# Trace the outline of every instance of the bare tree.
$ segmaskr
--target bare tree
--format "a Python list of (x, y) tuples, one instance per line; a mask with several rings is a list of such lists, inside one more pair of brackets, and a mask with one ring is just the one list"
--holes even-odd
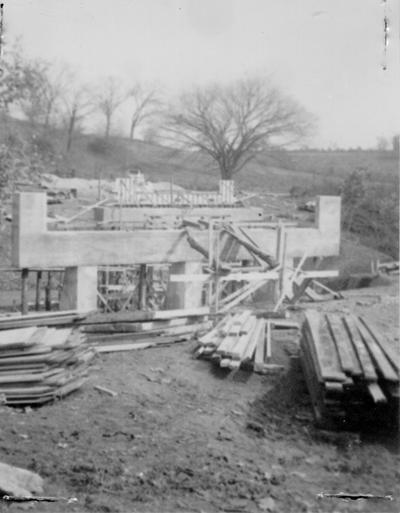
[(57, 114), (57, 110), (59, 109), (66, 90), (71, 78), (71, 73), (67, 66), (55, 67), (57, 66), (47, 65), (46, 71), (43, 78), (43, 83), (42, 90), (44, 110), (43, 115), (43, 123), (45, 128), (47, 128), (54, 123), (54, 118)]
[(127, 97), (126, 93), (122, 91), (117, 81), (114, 77), (108, 77), (105, 81), (102, 87), (98, 93), (95, 102), (98, 108), (105, 118), (105, 138), (108, 139), (110, 134), (113, 118), (118, 108), (126, 101)]
[(166, 136), (176, 144), (203, 152), (212, 158), (217, 164), (223, 179), (230, 179), (258, 154), (272, 145), (293, 143), (303, 137), (311, 126), (311, 116), (293, 100), (285, 96), (268, 82), (260, 79), (247, 79), (236, 82), (230, 86), (224, 87), (216, 85), (183, 94), (177, 104), (168, 111), (166, 122)]
[(94, 108), (93, 102), (91, 98), (89, 86), (76, 85), (66, 94), (65, 94), (63, 99), (64, 113), (64, 117), (67, 133), (66, 152), (69, 152), (72, 146), (74, 134), (76, 130), (81, 128), (81, 124), (85, 118), (93, 112)]
[(153, 87), (147, 89), (138, 83), (128, 91), (128, 98), (132, 98), (132, 107), (131, 105), (132, 112), (130, 122), (130, 131), (129, 136), (132, 141), (134, 138), (136, 128), (145, 120), (157, 114), (161, 105), (161, 101), (159, 96), (159, 92), (157, 88)]

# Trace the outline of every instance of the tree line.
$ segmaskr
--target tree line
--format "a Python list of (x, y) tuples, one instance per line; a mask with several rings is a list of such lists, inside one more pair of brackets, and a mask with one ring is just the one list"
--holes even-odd
[(301, 141), (314, 127), (314, 117), (294, 100), (273, 85), (268, 79), (257, 77), (240, 79), (227, 85), (216, 84), (190, 89), (168, 99), (161, 87), (134, 80), (130, 86), (123, 86), (118, 77), (107, 77), (95, 84), (82, 84), (75, 72), (66, 66), (58, 66), (40, 59), (28, 59), (18, 47), (6, 52), (2, 60), (2, 72), (0, 76), (0, 108), (3, 113), (24, 118), (31, 128), (38, 130), (62, 129), (65, 134), (65, 153), (71, 152), (74, 142), (74, 136), (92, 123), (94, 118), (100, 119), (103, 139), (108, 140), (113, 133), (117, 115), (123, 108), (129, 119), (129, 131), (126, 135), (132, 140), (137, 137), (139, 129), (144, 130), (148, 139), (172, 146), (204, 153), (213, 161), (223, 179), (230, 179), (260, 153), (271, 147), (277, 148)]

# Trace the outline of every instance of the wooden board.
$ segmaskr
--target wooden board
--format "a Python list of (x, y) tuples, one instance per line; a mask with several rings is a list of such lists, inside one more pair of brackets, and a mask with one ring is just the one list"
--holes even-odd
[(256, 326), (257, 322), (256, 318), (253, 316), (251, 316), (242, 327), (242, 331), (235, 345), (231, 350), (231, 356), (233, 360), (241, 360), (251, 337)]
[(31, 342), (30, 339), (37, 329), (36, 327), (24, 327), (26, 328), (15, 329), (0, 331), (0, 348), (10, 348), (14, 346), (26, 346), (33, 345), (34, 341)]
[(371, 382), (375, 382), (378, 378), (372, 361), (367, 348), (364, 343), (358, 330), (354, 317), (350, 316), (345, 316), (344, 319), (345, 324), (356, 352), (363, 372), (364, 379)]
[(308, 310), (305, 313), (307, 324), (311, 337), (309, 341), (310, 346), (315, 350), (315, 355), (317, 359), (320, 371), (321, 379), (324, 381), (345, 381), (347, 376), (342, 372), (336, 348), (333, 340), (329, 332), (326, 320), (318, 311)]
[(400, 348), (397, 342), (398, 349), (397, 353), (390, 343), (390, 342), (384, 334), (380, 333), (376, 326), (362, 317), (359, 317), (360, 320), (365, 326), (374, 338), (391, 363), (398, 372), (400, 371)]
[(394, 369), (390, 362), (387, 358), (385, 354), (370, 333), (362, 323), (358, 319), (356, 322), (360, 333), (367, 347), (376, 368), (383, 378), (389, 381), (398, 382), (399, 378), (398, 373)]
[(264, 338), (265, 323), (264, 319), (257, 319), (254, 331), (252, 332), (250, 337), (246, 348), (243, 355), (242, 361), (244, 362), (252, 360), (259, 340), (261, 336)]
[(103, 345), (96, 347), (96, 352), (101, 353), (115, 352), (124, 351), (136, 350), (143, 349), (176, 343), (180, 343), (188, 340), (189, 336), (182, 336), (178, 337), (160, 337), (160, 340), (150, 339), (147, 341), (139, 343), (113, 344), (107, 345)]
[(265, 362), (265, 320), (262, 319), (262, 327), (260, 328), (260, 332), (258, 336), (258, 339), (255, 351), (254, 362), (254, 372), (262, 372)]
[(345, 329), (344, 325), (340, 316), (333, 314), (327, 314), (326, 316), (337, 349), (342, 370), (346, 373), (354, 376), (358, 376), (362, 374), (362, 370), (357, 357), (355, 353), (348, 333)]
[(369, 383), (367, 386), (368, 391), (370, 395), (375, 403), (386, 403), (387, 399), (385, 395), (380, 387), (377, 383)]

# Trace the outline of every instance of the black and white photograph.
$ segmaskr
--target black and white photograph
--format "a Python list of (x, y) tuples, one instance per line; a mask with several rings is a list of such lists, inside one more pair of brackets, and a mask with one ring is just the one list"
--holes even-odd
[(59, 513), (397, 513), (400, 509), (400, 410), (399, 227), (400, 131), (400, 1), (394, 0), (3, 0), (0, 4), (0, 511)]

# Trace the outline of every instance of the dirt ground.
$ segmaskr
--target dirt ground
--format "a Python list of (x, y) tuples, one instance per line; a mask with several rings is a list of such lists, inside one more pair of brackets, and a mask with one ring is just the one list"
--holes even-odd
[[(55, 512), (260, 512), (398, 512), (400, 507), (398, 435), (362, 433), (331, 434), (318, 430), (313, 426), (310, 403), (300, 369), (296, 362), (289, 366), (289, 356), (296, 353), (295, 343), (281, 340), (273, 345), (274, 362), (285, 364), (285, 371), (279, 375), (262, 376), (242, 371), (233, 375), (222, 373), (211, 362), (192, 358), (195, 341), (160, 348), (102, 355), (95, 360), (90, 380), (80, 391), (61, 401), (36, 409), (0, 408), (0, 461), (34, 470), (45, 479), (45, 495), (78, 498), (76, 503), (36, 504), (30, 506), (32, 511)], [(318, 308), (362, 313), (375, 322), (398, 343), (398, 286), (346, 292), (346, 300), (318, 304)], [(317, 497), (320, 492), (368, 493), (394, 496), (392, 501), (382, 499), (350, 501)], [(102, 385), (119, 393), (115, 398), (94, 390), (93, 385)], [(8, 511), (24, 511), (20, 504), (3, 507)], [(301, 309), (293, 314), (301, 316)]]

